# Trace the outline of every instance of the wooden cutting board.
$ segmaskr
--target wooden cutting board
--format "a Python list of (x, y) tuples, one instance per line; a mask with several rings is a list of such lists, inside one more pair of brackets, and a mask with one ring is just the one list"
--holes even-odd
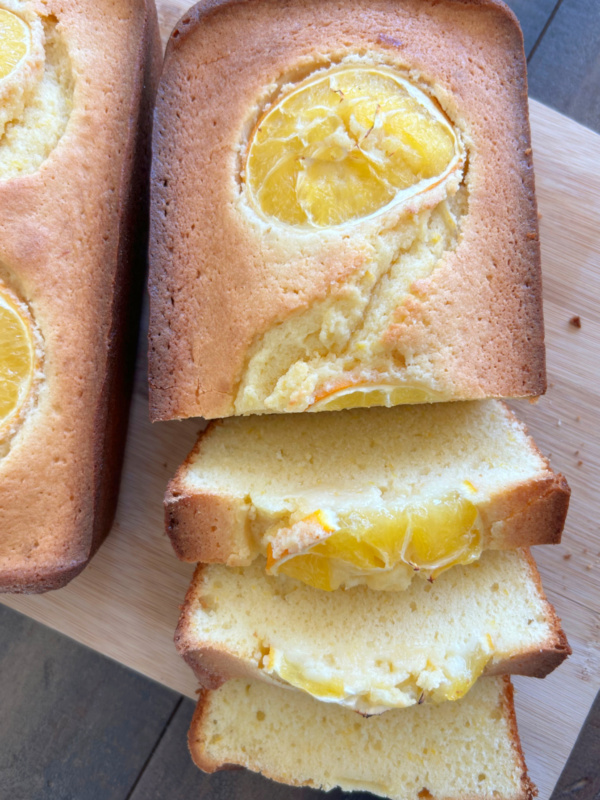
[[(525, 401), (512, 403), (520, 416), (526, 420), (542, 451), (551, 455), (552, 465), (567, 475), (574, 494), (562, 545), (535, 550), (549, 599), (555, 604), (575, 653), (564, 665), (545, 680), (516, 678), (519, 727), (531, 776), (540, 789), (540, 800), (548, 800), (600, 684), (600, 385), (600, 136), (532, 100), (531, 116), (541, 227), (549, 381), (548, 394), (535, 405)], [(119, 508), (113, 531), (86, 571), (66, 588), (43, 596), (4, 596), (2, 602), (193, 698), (197, 685), (190, 671), (176, 655), (171, 639), (193, 567), (177, 562), (163, 532), (162, 497), (166, 483), (193, 444), (201, 420), (150, 425), (145, 392), (145, 358), (140, 358)], [(158, 3), (164, 39), (187, 6), (187, 0)], [(573, 316), (581, 317), (581, 329), (568, 323)]]

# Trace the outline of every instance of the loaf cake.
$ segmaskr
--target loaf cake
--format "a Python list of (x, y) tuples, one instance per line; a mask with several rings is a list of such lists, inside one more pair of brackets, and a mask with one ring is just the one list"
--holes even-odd
[(258, 561), (246, 568), (229, 568), (218, 565), (199, 567), (189, 589), (176, 634), (176, 645), (205, 688), (215, 688), (230, 678), (260, 679), (305, 692), (324, 702), (343, 705), (361, 713), (375, 714), (416, 704), (457, 700), (468, 691), (480, 675), (512, 673), (544, 677), (564, 660), (570, 651), (554, 610), (545, 598), (535, 564), (526, 550), (486, 553), (478, 563), (450, 570), (432, 583), (417, 581), (405, 592), (380, 592), (361, 586), (347, 591), (323, 592), (284, 576), (268, 577)]
[(363, 583), (377, 589), (404, 589), (415, 576), (431, 579), (455, 564), (473, 562), (485, 550), (559, 542), (570, 495), (564, 477), (554, 473), (514, 415), (498, 400), (479, 401), (350, 410), (326, 414), (281, 415), (232, 418), (210, 425), (168, 487), (165, 501), (167, 528), (178, 556), (187, 561), (245, 566), (260, 554), (267, 557), (269, 573), (290, 575), (320, 588), (329, 590)]
[(0, 591), (37, 592), (60, 587), (82, 570), (109, 530), (116, 505), (143, 277), (151, 114), (161, 57), (156, 11), (152, 0), (97, 0), (91, 4), (73, 0), (0, 0), (0, 26), (3, 36), (0, 63), (0, 389)]
[(365, 791), (396, 800), (485, 800), (530, 800), (537, 792), (528, 778), (518, 736), (510, 680), (506, 678), (484, 678), (461, 701), (437, 706), (422, 705), (365, 719), (341, 707), (327, 706), (303, 695), (261, 683), (237, 680), (201, 694), (189, 733), (189, 746), (195, 763), (207, 773), (239, 764), (279, 782), (300, 786), (313, 786), (327, 791), (338, 786), (349, 791)]
[(170, 40), (157, 100), (152, 185), (150, 262), (150, 401), (153, 420), (339, 409), (363, 406), (538, 395), (546, 390), (538, 229), (528, 116), (526, 70), (521, 31), (513, 14), (500, 0), (328, 0), (213, 0), (196, 5), (178, 24)]

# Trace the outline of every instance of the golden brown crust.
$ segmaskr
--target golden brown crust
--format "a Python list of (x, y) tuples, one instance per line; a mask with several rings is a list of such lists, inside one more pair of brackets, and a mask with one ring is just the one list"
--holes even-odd
[(570, 488), (564, 476), (559, 473), (554, 473), (548, 468), (549, 474), (543, 475), (539, 479), (511, 487), (502, 493), (492, 497), (486, 510), (481, 512), (484, 524), (490, 526), (491, 532), (490, 546), (496, 549), (511, 549), (546, 544), (560, 544), (570, 500)]
[[(311, 257), (291, 257), (276, 268), (269, 236), (257, 237), (235, 211), (236, 152), (249, 110), (259, 102), (265, 86), (313, 59), (315, 53), (377, 52), (391, 63), (416, 68), (442, 85), (456, 107), (472, 140), (469, 173), (470, 198), (458, 245), (409, 299), (388, 332), (388, 339), (416, 352), (431, 354), (433, 367), (459, 398), (536, 395), (546, 390), (538, 229), (528, 116), (526, 72), (521, 33), (514, 16), (503, 3), (414, 0), (349, 0), (342, 15), (334, 0), (296, 0), (283, 6), (270, 0), (199, 3), (177, 24), (169, 45), (157, 104), (151, 226), (151, 303), (150, 358), (151, 412), (153, 419), (229, 416), (250, 348), (266, 330), (340, 289), (360, 260), (355, 245), (343, 242), (317, 269)], [(196, 168), (181, 171), (182, 156)]]
[(509, 726), (511, 740), (522, 770), (521, 777), (521, 783), (523, 798), (527, 800), (531, 800), (539, 794), (537, 788), (533, 783), (529, 777), (519, 735), (515, 710), (514, 699), (514, 688), (510, 679), (507, 675), (504, 679), (504, 695), (502, 699), (503, 707)]
[(144, 263), (150, 121), (161, 56), (156, 10), (152, 0), (121, 0), (118, 15), (113, 5), (100, 2), (82, 8), (78, 0), (49, 1), (42, 12), (54, 16), (68, 49), (75, 85), (73, 109), (65, 135), (36, 173), (0, 183), (0, 204), (6, 211), (0, 221), (0, 260), (3, 276), (31, 308), (44, 340), (44, 377), (36, 407), (27, 416), (0, 465), (0, 592), (39, 592), (62, 587), (85, 567), (109, 530), (115, 510), (127, 420)]
[(210, 707), (210, 691), (200, 691), (199, 698), (192, 719), (188, 733), (188, 747), (193, 760), (197, 767), (205, 772), (210, 774), (228, 768), (228, 765), (219, 763), (209, 758), (206, 754), (206, 750), (204, 746), (204, 737), (202, 733), (204, 717), (208, 715)]

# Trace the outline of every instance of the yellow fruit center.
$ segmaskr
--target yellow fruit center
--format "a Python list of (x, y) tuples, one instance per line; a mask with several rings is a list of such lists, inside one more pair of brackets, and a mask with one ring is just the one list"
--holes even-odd
[[(291, 554), (285, 551), (274, 558), (272, 543), (267, 547), (267, 571), (272, 574), (284, 574), (317, 588), (329, 591), (363, 582), (368, 583), (371, 576), (378, 573), (392, 573), (389, 588), (393, 588), (393, 570), (404, 565), (428, 578), (434, 578), (450, 567), (459, 564), (467, 564), (480, 557), (481, 551), (481, 535), (477, 506), (457, 492), (452, 492), (439, 499), (408, 507), (400, 511), (352, 512), (338, 515), (337, 529), (320, 538), (317, 542)], [(318, 516), (318, 512), (307, 518), (313, 525)]]
[(321, 679), (310, 678), (303, 667), (293, 663), (270, 648), (269, 655), (268, 670), (274, 672), (287, 683), (312, 695), (324, 699), (342, 699), (346, 694), (343, 680), (339, 677), (332, 677)]
[(435, 392), (421, 387), (411, 386), (369, 386), (347, 388), (329, 394), (313, 403), (309, 410), (314, 411), (329, 411), (378, 406), (390, 407), (403, 404), (415, 404), (435, 402), (438, 398)]
[(30, 325), (8, 295), (0, 291), (0, 427), (16, 415), (26, 399), (32, 384), (34, 371), (35, 352)]
[[(266, 661), (261, 666), (267, 673), (278, 677), (289, 685), (325, 702), (334, 702), (354, 708), (363, 713), (380, 713), (387, 708), (400, 708), (426, 701), (435, 703), (458, 700), (467, 693), (484, 671), (493, 656), (494, 648), (492, 638), (487, 634), (479, 641), (463, 647), (455, 653), (439, 654), (433, 662), (428, 659), (424, 670), (407, 673), (404, 666), (395, 667), (392, 661), (387, 661), (387, 671), (371, 670), (366, 664), (364, 673), (352, 676), (339, 668), (332, 668), (312, 658), (303, 659), (304, 663), (299, 663), (298, 658), (290, 658), (283, 652), (270, 646)], [(436, 681), (426, 689), (421, 688), (427, 683), (427, 676), (436, 673)]]
[(448, 118), (424, 92), (390, 68), (358, 65), (333, 67), (310, 77), (278, 99), (259, 121), (253, 133), (248, 150), (245, 177), (254, 203), (263, 214), (289, 224), (323, 228), (370, 216), (392, 203), (407, 198), (436, 184), (459, 165), (460, 156), (458, 139)]
[(30, 46), (30, 33), (27, 25), (20, 17), (4, 9), (0, 9), (0, 80), (9, 75), (26, 55)]

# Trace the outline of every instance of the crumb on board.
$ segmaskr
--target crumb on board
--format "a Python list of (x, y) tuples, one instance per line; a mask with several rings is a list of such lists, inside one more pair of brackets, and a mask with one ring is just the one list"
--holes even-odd
[(577, 466), (579, 467), (583, 466), (583, 462), (584, 461), (580, 460), (577, 462)]
[(570, 560), (572, 556), (572, 554), (571, 553), (567, 553), (563, 555), (563, 560)]
[(582, 325), (580, 316), (576, 315), (575, 315), (570, 318), (569, 323), (571, 326), (579, 329), (583, 326)]

